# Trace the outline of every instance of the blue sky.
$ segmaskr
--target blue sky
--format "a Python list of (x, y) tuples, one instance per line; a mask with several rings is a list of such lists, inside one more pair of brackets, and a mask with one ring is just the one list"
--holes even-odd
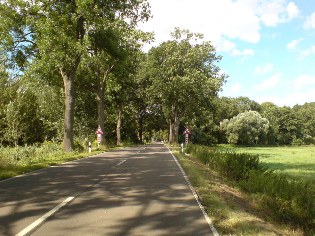
[(143, 30), (154, 32), (156, 40), (151, 46), (155, 46), (164, 41), (170, 39), (170, 33), (176, 27), (189, 30), (195, 33), (203, 33), (206, 40), (211, 41), (216, 48), (218, 54), (223, 56), (220, 67), (229, 77), (220, 95), (230, 97), (245, 96), (260, 103), (265, 102), (272, 102), (279, 106), (291, 106), (308, 102), (315, 102), (315, 0), (299, 0), (293, 1), (281, 0), (149, 0), (153, 17), (147, 22), (138, 26)]

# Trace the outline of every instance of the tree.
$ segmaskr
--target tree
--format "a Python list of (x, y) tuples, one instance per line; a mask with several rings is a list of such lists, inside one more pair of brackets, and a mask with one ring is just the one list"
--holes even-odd
[(112, 28), (104, 30), (105, 29), (94, 30), (91, 39), (91, 45), (89, 50), (89, 54), (85, 57), (81, 66), (82, 76), (89, 77), (85, 87), (95, 93), (97, 102), (98, 120), (98, 125), (104, 130), (105, 124), (104, 111), (105, 95), (108, 84), (108, 80), (112, 77), (111, 75), (115, 71), (115, 67), (119, 67), (120, 70), (127, 70), (124, 68), (128, 68), (128, 71), (135, 70), (134, 65), (137, 61), (137, 54), (140, 50), (140, 42), (144, 41), (150, 38), (150, 34), (147, 34), (132, 28), (122, 21), (116, 21)]
[(258, 112), (254, 111), (247, 111), (234, 117), (229, 120), (227, 119), (223, 120), (220, 124), (220, 128), (226, 133), (228, 142), (233, 144), (252, 145), (259, 143), (266, 143), (266, 137), (268, 130), (269, 126), (269, 122), (266, 118), (262, 118)]
[(306, 144), (311, 144), (311, 143), (315, 144), (315, 114), (315, 102), (310, 102), (312, 103), (306, 103), (303, 105), (297, 105), (293, 107), (293, 110), (295, 114), (299, 117), (302, 123), (303, 124), (302, 129), (303, 142)]
[(278, 117), (277, 121), (278, 125), (277, 142), (280, 144), (289, 145), (287, 144), (292, 144), (293, 141), (301, 140), (303, 136), (302, 133), (303, 128), (303, 124), (300, 117), (294, 112), (292, 108), (288, 107), (279, 107), (281, 108), (277, 109), (276, 116)]
[(169, 140), (170, 143), (178, 143), (178, 136), (179, 126), (185, 116), (194, 117), (202, 107), (210, 107), (213, 99), (217, 94), (223, 84), (225, 76), (219, 73), (219, 69), (214, 63), (221, 59), (216, 54), (214, 47), (209, 42), (197, 43), (202, 39), (202, 35), (198, 34), (193, 34), (186, 30), (181, 30), (177, 28), (172, 34), (174, 39), (163, 43), (157, 47), (150, 50), (148, 57), (148, 61), (150, 70), (149, 72), (152, 83), (152, 90), (156, 99), (156, 102), (162, 105), (165, 116), (168, 120), (170, 133)]
[[(58, 71), (62, 78), (64, 86), (65, 101), (64, 122), (64, 151), (71, 151), (73, 148), (73, 129), (75, 98), (74, 86), (76, 79), (77, 71), (82, 59), (82, 55), (88, 50), (92, 29), (98, 29), (110, 27), (114, 21), (127, 19), (131, 27), (140, 20), (147, 19), (149, 15), (148, 5), (145, 0), (105, 1), (92, 1), (86, 0), (68, 1), (64, 0), (58, 1), (22, 1), (18, 0), (1, 2), (0, 9), (0, 15), (4, 17), (1, 22), (0, 43), (9, 54), (16, 55), (12, 60), (18, 65), (23, 65), (27, 62), (31, 63), (37, 69), (50, 67), (54, 71)], [(29, 55), (32, 55), (31, 60)]]
[(285, 106), (283, 107), (279, 107), (271, 103), (262, 103), (262, 115), (270, 121), (270, 126), (268, 138), (271, 145), (277, 143), (281, 145), (287, 145), (292, 144), (293, 141), (302, 143), (303, 137), (304, 123), (302, 120), (302, 116), (298, 114), (297, 110)]

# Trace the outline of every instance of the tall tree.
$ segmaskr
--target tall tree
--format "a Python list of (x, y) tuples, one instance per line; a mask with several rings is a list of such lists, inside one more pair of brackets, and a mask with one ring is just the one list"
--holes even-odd
[(293, 110), (301, 120), (302, 124), (303, 124), (302, 131), (303, 139), (304, 143), (308, 144), (312, 143), (315, 144), (315, 139), (314, 141), (315, 135), (315, 102), (310, 102), (312, 103), (306, 103), (303, 105), (297, 105), (293, 107)]
[(152, 88), (155, 92), (155, 96), (158, 102), (162, 104), (165, 115), (169, 121), (170, 135), (169, 139), (170, 143), (178, 143), (179, 130), (179, 126), (185, 116), (193, 118), (202, 107), (209, 107), (220, 89), (226, 77), (220, 73), (220, 69), (215, 64), (221, 57), (216, 55), (215, 49), (210, 42), (204, 41), (198, 44), (202, 39), (202, 35), (198, 34), (193, 34), (186, 30), (181, 30), (177, 28), (172, 34), (173, 40), (165, 42), (157, 47), (150, 50), (148, 60), (151, 69), (150, 74), (153, 83)]
[(119, 67), (121, 71), (126, 69), (123, 67), (127, 67), (130, 72), (130, 62), (136, 62), (136, 54), (140, 49), (140, 41), (146, 41), (150, 34), (147, 34), (130, 27), (125, 21), (115, 21), (111, 28), (94, 30), (91, 34), (91, 44), (88, 55), (84, 59), (82, 65), (83, 77), (90, 77), (87, 88), (93, 92), (96, 96), (98, 111), (98, 125), (103, 131), (105, 126), (104, 123), (105, 120), (104, 115), (105, 94), (110, 74), (114, 71), (115, 67)]
[(32, 52), (33, 58), (27, 61), (38, 68), (50, 66), (54, 71), (58, 71), (62, 78), (64, 86), (65, 101), (64, 122), (64, 151), (70, 151), (73, 149), (73, 129), (75, 98), (74, 82), (76, 81), (77, 71), (83, 55), (87, 50), (86, 42), (89, 42), (90, 32), (96, 29), (106, 28), (110, 24), (118, 19), (122, 20), (126, 19), (132, 26), (138, 21), (149, 17), (148, 3), (144, 0), (104, 1), (94, 1), (84, 0), (68, 1), (64, 0), (58, 1), (30, 1), (14, 0), (10, 1), (1, 2), (0, 9), (0, 14), (3, 18), (0, 23), (1, 35), (0, 42), (8, 52), (14, 55), (18, 55), (14, 59), (18, 66), (20, 61), (25, 62), (29, 59), (28, 53)]

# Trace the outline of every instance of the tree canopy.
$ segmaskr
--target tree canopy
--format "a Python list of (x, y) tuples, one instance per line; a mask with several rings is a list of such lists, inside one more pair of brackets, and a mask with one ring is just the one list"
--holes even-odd
[(95, 139), (95, 130), (99, 125), (105, 133), (103, 143), (141, 142), (156, 139), (175, 143), (183, 141), (182, 133), (187, 126), (192, 132), (190, 141), (203, 144), (230, 143), (251, 145), (262, 144), (284, 145), (291, 144), (315, 144), (315, 103), (308, 103), (292, 107), (280, 107), (271, 103), (258, 103), (246, 97), (219, 97), (219, 93), (227, 77), (220, 69), (218, 63), (221, 59), (211, 42), (203, 40), (203, 35), (177, 28), (171, 33), (173, 39), (161, 43), (147, 52), (141, 51), (141, 45), (153, 39), (153, 34), (137, 30), (136, 23), (150, 18), (150, 9), (146, 0), (103, 1), (78, 0), (72, 1), (61, 0), (57, 1), (37, 0), (33, 1), (9, 0), (0, 2), (0, 145), (19, 145), (39, 143), (49, 140), (63, 143), (65, 151), (70, 151), (77, 147)]
[(254, 111), (246, 111), (243, 113), (241, 113), (234, 117), (229, 120), (227, 119), (223, 120), (220, 124), (221, 129), (226, 132), (228, 142), (232, 144), (251, 145), (259, 143), (262, 144), (266, 143), (266, 138), (269, 127), (269, 122), (266, 118), (262, 118), (258, 112)]

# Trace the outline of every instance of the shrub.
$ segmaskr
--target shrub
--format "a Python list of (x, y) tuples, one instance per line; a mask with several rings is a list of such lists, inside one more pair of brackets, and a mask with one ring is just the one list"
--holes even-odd
[(261, 168), (259, 165), (259, 158), (257, 155), (245, 154), (240, 154), (229, 152), (220, 152), (216, 150), (218, 149), (212, 148), (208, 148), (208, 147), (191, 144), (187, 146), (186, 152), (192, 154), (198, 158), (202, 163), (210, 166), (215, 168), (223, 175), (233, 180), (239, 180), (248, 178), (249, 172), (253, 169), (257, 169)]
[(190, 153), (202, 162), (212, 168), (214, 168), (222, 175), (233, 181), (246, 192), (254, 194), (259, 197), (260, 207), (272, 212), (274, 218), (280, 221), (288, 223), (296, 227), (302, 228), (306, 235), (314, 235), (315, 223), (315, 187), (310, 183), (289, 179), (286, 175), (269, 170), (259, 163), (259, 157), (255, 155), (243, 153), (240, 154), (228, 152), (220, 152), (213, 148), (191, 144), (187, 146), (186, 152)]

